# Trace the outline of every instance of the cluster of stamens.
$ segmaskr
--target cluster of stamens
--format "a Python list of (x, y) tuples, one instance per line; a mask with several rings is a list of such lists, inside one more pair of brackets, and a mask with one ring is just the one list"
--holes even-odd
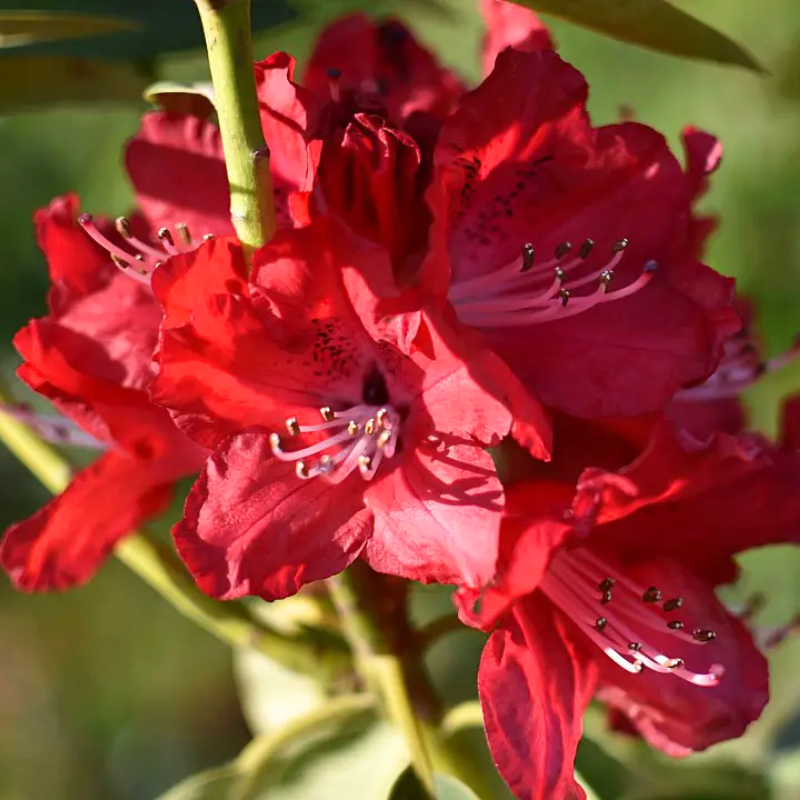
[(625, 576), (610, 577), (611, 569), (600, 558), (584, 549), (560, 553), (551, 563), (541, 587), (550, 600), (573, 619), (596, 645), (617, 665), (634, 675), (648, 668), (658, 673), (673, 675), (698, 686), (711, 687), (717, 685), (724, 672), (722, 665), (713, 665), (707, 673), (699, 673), (688, 669), (682, 658), (671, 657), (647, 639), (647, 632), (661, 633), (665, 631), (679, 640), (701, 646), (716, 639), (715, 631), (697, 628), (688, 631), (683, 621), (670, 615), (684, 607), (681, 596), (664, 599), (658, 587), (645, 587)]
[(723, 356), (717, 369), (705, 382), (697, 386), (679, 391), (675, 396), (676, 400), (695, 402), (710, 401), (736, 397), (749, 387), (753, 385), (765, 374), (780, 370), (796, 359), (800, 351), (800, 337), (796, 338), (792, 346), (782, 354), (766, 360), (762, 359), (760, 345), (749, 328), (744, 328), (740, 333), (726, 341), (723, 346)]
[[(601, 267), (587, 270), (586, 263), (595, 246), (591, 239), (586, 239), (573, 255), (573, 245), (566, 240), (556, 247), (552, 257), (536, 264), (534, 248), (529, 242), (523, 246), (521, 256), (502, 268), (482, 276), (454, 283), (449, 291), (449, 299), (453, 303), (462, 322), (479, 327), (504, 327), (535, 324), (562, 319), (581, 313), (604, 302), (618, 300), (636, 293), (649, 283), (657, 267), (656, 261), (648, 261), (637, 279), (623, 287), (612, 290), (613, 277), (628, 245), (628, 239), (621, 239), (612, 246), (610, 259)], [(577, 293), (593, 286), (595, 290), (584, 293)]]
[[(194, 239), (187, 225), (180, 223), (174, 226), (174, 233), (167, 227), (160, 228), (157, 233), (160, 247), (147, 242), (134, 235), (131, 229), (130, 221), (124, 217), (118, 217), (115, 222), (116, 230), (124, 241), (128, 249), (122, 247), (112, 241), (99, 230), (90, 214), (82, 214), (78, 219), (79, 224), (94, 241), (107, 251), (114, 264), (140, 282), (149, 284), (152, 273), (168, 257), (193, 250), (200, 244), (199, 240)], [(202, 240), (213, 238), (213, 234), (205, 234)]]
[(291, 451), (285, 450), (282, 436), (273, 432), (270, 437), (270, 444), (274, 456), (282, 461), (296, 462), (296, 473), (299, 478), (306, 479), (322, 476), (331, 483), (339, 483), (357, 469), (364, 480), (371, 480), (375, 475), (382, 461), (393, 457), (396, 452), (400, 430), (400, 416), (390, 408), (362, 404), (340, 411), (335, 411), (329, 407), (320, 408), (321, 423), (301, 424), (295, 416), (286, 420), (286, 427), (289, 437), (296, 438), (306, 434), (331, 433), (327, 437), (307, 446)]

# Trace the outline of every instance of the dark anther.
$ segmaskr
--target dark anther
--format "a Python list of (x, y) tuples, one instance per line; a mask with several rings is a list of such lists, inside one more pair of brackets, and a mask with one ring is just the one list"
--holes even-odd
[(554, 254), (557, 259), (561, 259), (568, 254), (572, 247), (572, 244), (568, 241), (564, 241), (557, 246), (554, 252)]
[(92, 221), (92, 215), (88, 213), (82, 213), (78, 218), (79, 224), (84, 225), (90, 224)]
[(566, 279), (566, 273), (562, 268), (557, 266), (555, 269), (555, 278), (562, 284)]
[(684, 628), (684, 623), (678, 620), (672, 620), (667, 623), (667, 627), (671, 630), (676, 630), (674, 631), (680, 630)]
[(612, 280), (613, 272), (609, 270), (604, 270), (600, 276), (600, 282), (606, 291), (608, 291), (608, 288)]
[(612, 595), (611, 591), (605, 591), (601, 600), (601, 604), (605, 605), (606, 604), (610, 603), (612, 599)]
[(697, 629), (693, 631), (692, 636), (694, 640), (699, 642), (706, 643), (716, 639), (716, 633), (711, 630), (707, 630)]
[(629, 242), (627, 238), (622, 238), (615, 243), (612, 247), (612, 251), (615, 253), (619, 252), (623, 250), (628, 246)]
[(526, 243), (522, 249), (522, 256), (523, 262), (521, 272), (527, 272), (532, 268), (534, 263), (534, 246), (530, 243)]
[(677, 597), (669, 600), (664, 603), (663, 610), (666, 612), (671, 612), (678, 609), (682, 607), (683, 603), (683, 599), (681, 597)]
[(633, 651), (640, 651), (642, 648), (642, 644), (639, 642), (630, 642), (628, 645), (629, 649)]
[(588, 237), (582, 244), (579, 250), (578, 254), (581, 259), (586, 259), (591, 252), (594, 246), (594, 241)]
[(601, 581), (598, 585), (598, 590), (602, 592), (606, 592), (613, 588), (615, 584), (615, 580), (611, 577), (607, 577)]
[(558, 295), (562, 305), (566, 307), (569, 301), (571, 295), (569, 291), (563, 288), (559, 290)]
[(652, 603), (657, 602), (661, 599), (662, 595), (661, 591), (658, 588), (651, 586), (644, 592), (642, 596), (642, 600), (647, 603)]
[(381, 373), (376, 367), (365, 376), (363, 385), (362, 396), (363, 401), (366, 405), (379, 406), (384, 406), (389, 404), (389, 397), (388, 390), (385, 379)]
[(336, 80), (340, 78), (342, 73), (341, 69), (335, 68), (331, 68), (326, 70), (326, 76), (330, 79)]
[(599, 617), (595, 623), (595, 628), (599, 631), (604, 630), (607, 625), (607, 619), (604, 617)]
[(652, 259), (646, 262), (643, 268), (643, 272), (649, 273), (657, 271), (658, 267), (658, 262)]
[(131, 235), (130, 224), (128, 219), (121, 216), (116, 218), (115, 222), (115, 226), (120, 235), (128, 239)]

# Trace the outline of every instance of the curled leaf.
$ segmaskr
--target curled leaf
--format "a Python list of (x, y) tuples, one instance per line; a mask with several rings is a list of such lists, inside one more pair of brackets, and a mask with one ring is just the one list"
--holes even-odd
[(741, 66), (757, 72), (766, 72), (763, 66), (743, 47), (715, 29), (674, 6), (666, 0), (513, 0), (520, 5), (555, 16), (617, 39), (669, 54)]

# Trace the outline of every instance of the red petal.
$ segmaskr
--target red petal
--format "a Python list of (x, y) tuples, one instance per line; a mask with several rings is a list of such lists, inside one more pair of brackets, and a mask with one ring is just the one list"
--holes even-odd
[(0, 547), (0, 561), (17, 588), (27, 591), (61, 590), (85, 583), (92, 577), (118, 540), (133, 530), (138, 524), (163, 510), (171, 496), (171, 482), (176, 476), (147, 462), (110, 452), (75, 476), (66, 490), (28, 519), (9, 528)]
[(284, 420), (298, 412), (327, 404), (326, 397), (361, 397), (364, 365), (380, 360), (343, 287), (342, 270), (350, 257), (346, 240), (337, 236), (328, 221), (322, 218), (303, 230), (282, 229), (269, 244), (255, 255), (254, 300), (242, 295), (239, 279), (225, 280), (225, 293), (204, 296), (207, 281), (217, 288), (219, 275), (236, 275), (241, 255), (229, 242), (213, 240), (183, 257), (176, 271), (183, 276), (170, 297), (170, 307), (195, 309), (187, 325), (162, 331), (160, 355), (161, 370), (152, 387), (155, 400), (173, 410), (181, 428), (206, 447), (214, 447), (225, 437), (252, 424), (283, 428)]
[(800, 394), (795, 394), (785, 400), (782, 407), (781, 422), (781, 430), (780, 441), (782, 446), (788, 450), (796, 451), (800, 449)]
[(483, 76), (489, 75), (494, 68), (497, 57), (507, 46), (526, 53), (542, 49), (553, 49), (554, 45), (548, 30), (532, 11), (513, 2), (502, 0), (481, 0), (481, 8), (487, 30), (483, 46)]
[(304, 481), (295, 476), (294, 464), (277, 461), (272, 457), (267, 430), (251, 428), (227, 440), (210, 459), (187, 499), (184, 518), (174, 529), (175, 545), (201, 589), (212, 596), (224, 599), (255, 595), (271, 600), (293, 595), (304, 584), (329, 577), (345, 569), (358, 555), (371, 531), (373, 515), (363, 507), (361, 493), (352, 486), (361, 477), (353, 476), (338, 486), (317, 478)]
[(384, 245), (389, 251), (398, 269), (412, 253), (422, 250), (426, 244), (429, 213), (418, 194), (420, 161), (420, 150), (412, 138), (403, 132), (386, 127), (381, 118), (357, 113), (344, 131), (341, 142), (324, 150), (320, 170), (320, 181), (326, 201), (332, 211), (346, 221), (356, 233)]
[(313, 93), (294, 82), (295, 59), (286, 53), (278, 52), (255, 64), (255, 73), (262, 125), (267, 145), (270, 149), (270, 168), (276, 190), (276, 198), (279, 211), (286, 208), (288, 193), (294, 191), (310, 191), (313, 187), (319, 156), (319, 147), (312, 142), (320, 123), (321, 104)]
[(387, 109), (389, 122), (402, 125), (413, 115), (422, 112), (436, 119), (443, 119), (463, 90), (461, 82), (449, 71), (440, 66), (432, 53), (420, 45), (402, 22), (390, 19), (375, 24), (367, 15), (359, 13), (344, 17), (329, 25), (322, 32), (304, 72), (303, 84), (321, 98), (330, 94), (329, 69), (339, 70), (341, 85), (347, 90), (377, 98)]
[(673, 554), (681, 563), (719, 583), (732, 578), (731, 556), (752, 547), (800, 539), (800, 497), (796, 489), (800, 481), (800, 455), (781, 451), (756, 434), (737, 436), (722, 434), (703, 444), (678, 432), (667, 422), (658, 428), (648, 449), (629, 467), (619, 472), (636, 490), (636, 494), (620, 490), (617, 478), (599, 470), (586, 470), (578, 486), (579, 497), (600, 494), (598, 541), (633, 560)]
[(563, 633), (560, 620), (552, 614), (547, 604), (532, 597), (516, 607), (513, 613), (489, 639), (481, 660), (478, 683), (488, 741), (497, 766), (504, 779), (519, 800), (581, 800), (587, 796), (574, 779), (574, 758), (582, 730), (582, 715), (591, 697), (595, 683), (595, 670), (579, 654)]
[(552, 556), (571, 532), (571, 525), (563, 516), (572, 499), (572, 492), (566, 485), (539, 480), (506, 488), (506, 503), (501, 524), (497, 573), (490, 586), (481, 592), (461, 589), (455, 597), (460, 617), (464, 623), (483, 630), (491, 630), (514, 602), (533, 592), (542, 578)]
[(750, 722), (758, 718), (768, 698), (768, 668), (766, 659), (758, 650), (745, 626), (726, 611), (716, 598), (713, 587), (673, 562), (661, 561), (630, 569), (630, 576), (644, 586), (658, 586), (664, 593), (664, 599), (679, 595), (683, 600), (682, 609), (669, 615), (683, 621), (688, 631), (698, 628), (713, 630), (717, 638), (703, 645), (681, 640), (665, 627), (661, 634), (648, 627), (646, 640), (670, 658), (683, 658), (688, 669), (704, 674), (717, 665), (724, 665), (725, 672), (717, 687), (700, 687), (678, 678), (644, 669), (638, 676), (627, 673), (597, 651), (603, 700), (628, 714), (633, 723), (651, 744), (673, 755), (685, 755), (689, 752), (704, 749), (716, 743), (741, 736)]
[(235, 238), (216, 238), (192, 252), (182, 254), (169, 259), (153, 273), (151, 284), (153, 293), (163, 307), (164, 315), (161, 325), (166, 328), (175, 327), (190, 322), (196, 309), (201, 309), (205, 299), (214, 295), (229, 293), (247, 296), (249, 291), (247, 284), (247, 267), (241, 248)]
[(138, 205), (152, 229), (185, 223), (196, 240), (208, 233), (228, 235), (233, 233), (229, 217), (229, 193), (219, 129), (210, 122), (191, 116), (162, 111), (148, 113), (143, 117), (140, 132), (129, 142), (125, 155), (125, 163), (136, 193)]
[(375, 515), (375, 531), (365, 550), (365, 558), (375, 570), (428, 583), (432, 582), (453, 583), (474, 588), (482, 587), (494, 574), (497, 557), (500, 514), (503, 504), (503, 493), (490, 456), (481, 448), (467, 441), (445, 441), (436, 448), (421, 446), (412, 452), (404, 452), (402, 464), (392, 472), (376, 480), (365, 492), (366, 503)]
[(69, 194), (53, 200), (46, 208), (38, 210), (34, 217), (38, 245), (46, 257), (53, 286), (48, 299), (54, 313), (58, 313), (74, 297), (79, 297), (104, 287), (115, 268), (111, 264), (107, 254), (75, 223), (80, 210), (77, 195)]

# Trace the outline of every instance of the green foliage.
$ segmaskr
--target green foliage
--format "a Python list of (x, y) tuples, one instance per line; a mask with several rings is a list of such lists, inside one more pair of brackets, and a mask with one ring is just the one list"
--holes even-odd
[(513, 0), (537, 11), (549, 13), (569, 21), (621, 40), (678, 56), (703, 59), (740, 66), (763, 73), (763, 67), (741, 46), (717, 30), (677, 8), (665, 0)]
[[(142, 61), (175, 51), (202, 48), (204, 44), (203, 35), (194, 3), (189, 0), (139, 0), (135, 3), (116, 0), (75, 0), (69, 3), (69, 12), (98, 16), (101, 20), (114, 20), (121, 28), (118, 32), (96, 31), (93, 35), (67, 41), (50, 41), (48, 37), (27, 45), (26, 49), (30, 54), (41, 55), (77, 56), (85, 58), (98, 58), (116, 61)], [(289, 21), (295, 17), (295, 12), (285, 0), (252, 0), (252, 14), (254, 30), (259, 30)], [(33, 11), (50, 13), (66, 11), (62, 0), (0, 0), (0, 11)]]

